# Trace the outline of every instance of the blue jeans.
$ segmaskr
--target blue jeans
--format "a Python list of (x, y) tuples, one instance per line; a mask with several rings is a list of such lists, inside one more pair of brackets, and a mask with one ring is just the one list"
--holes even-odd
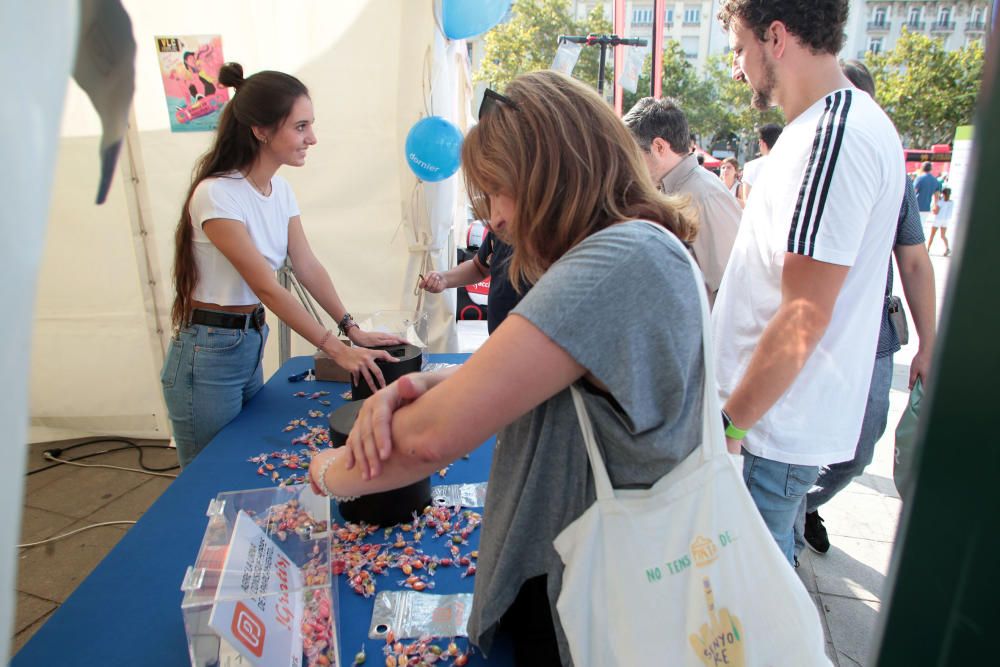
[(254, 329), (227, 329), (195, 324), (182, 329), (172, 339), (161, 374), (161, 383), (181, 467), (186, 466), (225, 425), (240, 413), (244, 404), (263, 386), (262, 357), (268, 331), (266, 323), (261, 332)]
[(784, 463), (756, 456), (743, 449), (742, 453), (744, 458), (743, 477), (753, 499), (769, 530), (791, 565), (794, 561), (794, 543), (793, 530), (798, 514), (799, 506), (803, 504), (805, 495), (811, 487), (819, 474), (819, 467)]
[(853, 460), (837, 463), (822, 467), (814, 486), (808, 493), (799, 513), (795, 528), (795, 541), (796, 553), (800, 553), (805, 546), (804, 535), (805, 516), (807, 512), (814, 512), (850, 483), (856, 477), (862, 474), (867, 466), (872, 462), (875, 445), (886, 429), (889, 409), (889, 396), (893, 372), (893, 354), (875, 358), (872, 377), (860, 434)]

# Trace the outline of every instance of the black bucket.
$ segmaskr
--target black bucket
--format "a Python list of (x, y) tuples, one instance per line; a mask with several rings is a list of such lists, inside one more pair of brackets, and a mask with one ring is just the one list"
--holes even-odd
[[(345, 520), (356, 523), (361, 522), (383, 526), (388, 526), (411, 521), (415, 511), (419, 516), (431, 501), (431, 483), (429, 477), (402, 488), (363, 496), (354, 501), (338, 502), (338, 509)], [(329, 416), (331, 444), (336, 448), (343, 447), (365, 400), (356, 400), (337, 409)]]
[[(406, 374), (420, 371), (422, 364), (422, 353), (419, 347), (409, 344), (396, 344), (398, 345), (378, 346), (369, 349), (384, 350), (399, 361), (395, 362), (375, 361), (383, 374), (386, 386)], [(352, 382), (352, 400), (357, 401), (367, 398), (373, 393), (362, 375), (358, 377), (359, 383)]]

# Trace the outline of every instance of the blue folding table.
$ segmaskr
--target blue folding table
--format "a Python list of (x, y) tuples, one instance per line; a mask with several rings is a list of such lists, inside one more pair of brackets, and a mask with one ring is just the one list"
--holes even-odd
[[(206, 508), (219, 492), (266, 487), (273, 484), (247, 458), (266, 452), (292, 449), (290, 442), (297, 432), (282, 431), (291, 419), (306, 417), (309, 410), (332, 411), (345, 402), (339, 395), (350, 387), (341, 383), (287, 381), (289, 376), (306, 370), (312, 364), (312, 357), (295, 357), (283, 365), (237, 417), (223, 429), (169, 487), (136, 524), (12, 660), (15, 667), (59, 664), (177, 666), (188, 664), (188, 653), (181, 609), (182, 592), (180, 586), (187, 567), (194, 562), (207, 524)], [(369, 664), (383, 664), (383, 641), (367, 639), (373, 601), (355, 594), (339, 576), (341, 661), (349, 666), (356, 651), (365, 645)], [(468, 460), (457, 461), (443, 480), (435, 473), (432, 485), (487, 481), (494, 443), (493, 438), (473, 452)], [(434, 593), (472, 592), (474, 579), (459, 577), (464, 568), (437, 568)], [(467, 664), (512, 665), (510, 646), (499, 638), (487, 661), (477, 652)], [(328, 390), (331, 407), (292, 394), (298, 391)], [(395, 572), (377, 579), (379, 590), (402, 590)], [(469, 355), (430, 355), (430, 363), (462, 363)], [(479, 532), (473, 532), (467, 550), (478, 548)], [(325, 419), (309, 419), (310, 424), (325, 423)], [(427, 544), (423, 550), (431, 554), (434, 545)]]

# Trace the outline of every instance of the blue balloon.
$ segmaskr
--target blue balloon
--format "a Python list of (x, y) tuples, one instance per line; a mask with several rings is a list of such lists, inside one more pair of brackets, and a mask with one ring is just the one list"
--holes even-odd
[(453, 175), (460, 165), (460, 156), (463, 137), (459, 129), (449, 121), (439, 116), (431, 116), (418, 121), (410, 130), (405, 141), (405, 153), (409, 167), (422, 181), (435, 182), (443, 180)]
[(442, 0), (442, 21), (445, 34), (450, 39), (463, 39), (483, 33), (495, 26), (509, 11), (511, 4), (511, 0)]

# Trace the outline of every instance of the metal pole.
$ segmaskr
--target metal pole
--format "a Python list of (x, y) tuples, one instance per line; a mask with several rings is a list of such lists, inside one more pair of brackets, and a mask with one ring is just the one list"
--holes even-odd
[(607, 43), (603, 39), (600, 43), (601, 52), (600, 52), (598, 86), (598, 91), (603, 99), (604, 93), (605, 66)]
[[(284, 364), (290, 358), (291, 344), (291, 330), (285, 322), (279, 320), (279, 366)], [(285, 263), (278, 273), (278, 279), (283, 288), (287, 290), (291, 289), (291, 281), (290, 276), (291, 266), (287, 259)]]
[(664, 0), (654, 0), (652, 44), (653, 44), (651, 51), (652, 58), (650, 76), (650, 95), (656, 97), (658, 92), (657, 61), (657, 51), (660, 50), (660, 59), (662, 59), (662, 50), (659, 46), (662, 42), (662, 37), (664, 29), (665, 14)]

